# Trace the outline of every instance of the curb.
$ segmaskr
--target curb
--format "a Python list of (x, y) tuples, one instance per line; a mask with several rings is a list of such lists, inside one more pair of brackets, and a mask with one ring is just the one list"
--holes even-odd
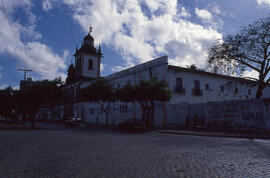
[(263, 139), (267, 140), (270, 139), (270, 137), (262, 136), (246, 135), (237, 135), (221, 134), (215, 134), (199, 133), (193, 133), (195, 132), (191, 133), (178, 131), (155, 131), (159, 133), (160, 133), (180, 135), (185, 135), (198, 136), (215, 137), (233, 138), (239, 138), (256, 139)]
[(0, 130), (40, 130), (40, 128), (38, 127), (33, 127), (35, 128), (29, 127), (0, 127)]

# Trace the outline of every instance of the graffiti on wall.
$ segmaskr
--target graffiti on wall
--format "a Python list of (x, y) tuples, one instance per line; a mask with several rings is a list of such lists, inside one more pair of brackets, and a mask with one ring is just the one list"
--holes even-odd
[(258, 131), (266, 129), (268, 127), (267, 123), (268, 117), (267, 112), (265, 108), (265, 104), (260, 100), (250, 100), (248, 101), (239, 101), (223, 102), (219, 102), (209, 103), (207, 106), (207, 118), (208, 126), (211, 127), (217, 127), (235, 130), (256, 130)]
[(256, 121), (254, 122), (260, 121), (264, 121), (264, 116), (262, 112), (243, 112), (242, 115), (242, 120), (249, 121)]

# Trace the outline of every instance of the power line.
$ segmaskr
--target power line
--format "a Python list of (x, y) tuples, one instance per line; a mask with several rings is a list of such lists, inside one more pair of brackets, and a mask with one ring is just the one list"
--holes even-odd
[[(218, 14), (214, 14), (210, 13), (213, 15), (220, 16), (218, 17), (223, 18), (233, 22), (236, 23), (243, 25), (245, 25), (245, 24), (237, 20), (232, 19)], [(188, 6), (195, 8), (198, 8), (196, 6), (186, 2), (182, 1), (180, 2)]]
[[(218, 14), (212, 14), (211, 12), (211, 15), (215, 16), (219, 16), (219, 17), (227, 20), (241, 25), (245, 25), (245, 24), (237, 20), (232, 19)], [(199, 8), (201, 7), (196, 7), (196, 6), (191, 4), (184, 1), (177, 1), (177, 5), (185, 4), (186, 5), (195, 9), (195, 8)], [(166, 4), (162, 3), (162, 5), (167, 7), (168, 8), (174, 8), (176, 7), (168, 4)], [(194, 13), (186, 10), (180, 9), (182, 10), (193, 15), (197, 16), (198, 15)], [(133, 1), (129, 1), (127, 2), (135, 5), (138, 5)], [(171, 15), (178, 18), (180, 17), (176, 15), (175, 15)], [(200, 8), (203, 9), (205, 8)]]

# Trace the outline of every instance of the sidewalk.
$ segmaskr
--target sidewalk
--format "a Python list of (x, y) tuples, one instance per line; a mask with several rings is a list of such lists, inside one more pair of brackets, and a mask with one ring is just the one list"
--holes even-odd
[(156, 130), (157, 133), (175, 134), (186, 135), (201, 136), (214, 137), (218, 137), (237, 138), (241, 138), (258, 139), (270, 139), (270, 135), (268, 134), (259, 133), (241, 132), (231, 131), (233, 132), (225, 131), (214, 131), (208, 130), (192, 129), (188, 129), (182, 128), (184, 129), (172, 129)]
[(31, 124), (27, 122), (25, 122), (25, 125), (13, 125), (0, 123), (0, 130), (39, 130), (40, 128), (36, 126), (36, 127), (33, 128)]

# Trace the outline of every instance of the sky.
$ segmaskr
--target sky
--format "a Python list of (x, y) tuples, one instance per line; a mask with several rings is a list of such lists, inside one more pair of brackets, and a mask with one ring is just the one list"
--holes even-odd
[[(153, 59), (161, 56), (168, 55), (169, 63), (173, 65), (185, 66), (194, 64), (200, 68), (204, 68), (206, 63), (208, 49), (214, 41), (230, 34), (235, 34), (240, 31), (242, 27), (247, 25), (258, 19), (270, 16), (270, 0), (116, 0), (0, 0), (0, 89), (10, 86), (17, 90), (19, 86), (19, 81), (23, 79), (24, 75), (18, 68), (27, 68), (33, 71), (27, 73), (27, 77), (31, 77), (35, 80), (52, 79), (60, 77), (65, 81), (68, 66), (74, 62), (74, 54), (76, 46), (80, 46), (83, 39), (88, 32), (91, 25), (93, 29), (92, 35), (94, 38), (96, 47), (100, 44), (103, 55), (100, 75), (104, 76)], [(247, 71), (244, 76), (257, 77), (256, 71)]]

